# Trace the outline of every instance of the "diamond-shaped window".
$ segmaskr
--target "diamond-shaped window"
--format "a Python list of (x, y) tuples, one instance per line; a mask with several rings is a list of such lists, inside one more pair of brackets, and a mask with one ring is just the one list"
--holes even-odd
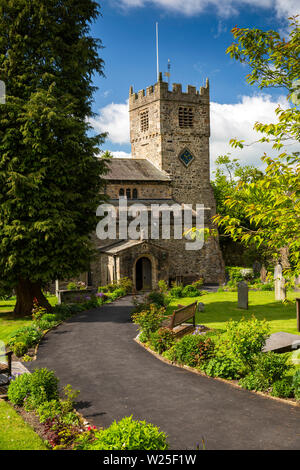
[(179, 154), (179, 160), (187, 167), (191, 164), (194, 159), (194, 157), (187, 148), (184, 151)]

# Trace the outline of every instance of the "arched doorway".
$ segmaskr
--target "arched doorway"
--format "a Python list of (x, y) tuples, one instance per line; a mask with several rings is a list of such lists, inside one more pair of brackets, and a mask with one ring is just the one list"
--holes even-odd
[(135, 271), (136, 277), (135, 275), (136, 283), (136, 289), (139, 290), (151, 290), (152, 288), (152, 265), (150, 259), (146, 257), (142, 257), (137, 260), (135, 268), (136, 273)]

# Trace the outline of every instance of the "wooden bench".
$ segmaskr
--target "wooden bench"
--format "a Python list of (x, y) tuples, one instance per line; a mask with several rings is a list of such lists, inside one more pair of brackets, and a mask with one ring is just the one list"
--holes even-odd
[[(177, 308), (167, 319), (163, 321), (162, 326), (168, 328), (174, 332), (175, 336), (182, 336), (191, 330), (195, 329), (195, 317), (197, 306), (197, 301), (187, 306), (178, 305), (181, 308)], [(184, 323), (193, 318), (193, 324), (186, 324)]]
[[(12, 351), (11, 351), (4, 353), (0, 352), (0, 375), (2, 375), (2, 374), (7, 376), (7, 382), (3, 383), (4, 382), (0, 381), (0, 386), (9, 384), (11, 375), (12, 375), (12, 367), (11, 369), (12, 361)], [(7, 361), (3, 362), (3, 357), (7, 358)]]

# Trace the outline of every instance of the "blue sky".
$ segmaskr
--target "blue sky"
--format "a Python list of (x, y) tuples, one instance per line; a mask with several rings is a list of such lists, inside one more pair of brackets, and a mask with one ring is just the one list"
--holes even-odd
[(100, 1), (102, 15), (92, 27), (92, 34), (102, 40), (104, 48), (100, 53), (105, 62), (105, 78), (95, 77), (94, 83), (100, 88), (95, 94), (94, 111), (99, 115), (91, 121), (96, 131), (109, 131), (109, 136), (103, 148), (112, 151), (115, 156), (130, 156), (127, 101), (130, 84), (137, 91), (156, 82), (156, 73), (155, 23), (159, 22), (159, 57), (160, 71), (166, 72), (168, 58), (171, 62), (171, 76), (170, 83), (182, 83), (184, 89), (189, 84), (200, 87), (208, 76), (210, 83), (211, 109), (211, 157), (212, 169), (218, 155), (230, 151), (232, 155), (239, 157), (246, 163), (260, 164), (260, 155), (267, 150), (266, 144), (250, 147), (242, 153), (232, 150), (228, 145), (229, 138), (236, 137), (251, 141), (259, 137), (251, 130), (255, 121), (270, 122), (275, 121), (274, 110), (278, 104), (286, 106), (284, 90), (270, 89), (260, 92), (257, 88), (246, 84), (245, 76), (248, 71), (246, 67), (230, 58), (225, 51), (233, 39), (230, 31), (232, 27), (257, 27), (265, 30), (273, 29), (286, 34), (287, 18), (292, 14), (300, 13), (299, 0), (114, 0)]

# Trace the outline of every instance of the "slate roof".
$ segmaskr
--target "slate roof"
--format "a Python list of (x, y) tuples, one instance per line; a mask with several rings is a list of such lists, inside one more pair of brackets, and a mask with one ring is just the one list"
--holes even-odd
[(112, 181), (140, 181), (167, 182), (171, 180), (168, 174), (158, 169), (147, 160), (145, 159), (123, 158), (113, 158), (107, 161), (107, 165), (109, 169), (109, 171), (104, 177), (105, 180)]

